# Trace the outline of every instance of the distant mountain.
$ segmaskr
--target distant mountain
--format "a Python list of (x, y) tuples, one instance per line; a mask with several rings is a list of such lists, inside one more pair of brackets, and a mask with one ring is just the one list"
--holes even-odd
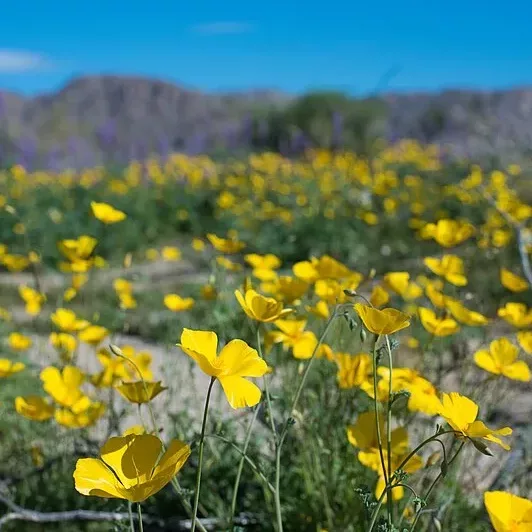
[[(233, 151), (249, 148), (257, 126), (256, 116), (288, 105), (295, 97), (274, 91), (256, 91), (218, 94), (186, 89), (170, 83), (138, 77), (106, 76), (91, 76), (74, 79), (57, 92), (28, 98), (0, 90), (0, 165), (17, 161), (28, 166), (65, 167), (114, 162), (118, 163), (155, 153), (163, 155), (171, 151), (182, 151), (194, 154), (220, 150)], [(386, 105), (385, 132), (391, 140), (407, 137), (448, 146), (453, 153), (460, 156), (480, 157), (505, 154), (527, 154), (532, 144), (532, 88), (490, 92), (459, 90), (438, 93), (387, 94), (380, 97)]]

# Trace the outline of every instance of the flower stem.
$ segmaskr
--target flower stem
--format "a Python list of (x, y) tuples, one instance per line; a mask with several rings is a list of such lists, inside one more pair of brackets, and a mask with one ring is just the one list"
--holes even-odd
[(207, 393), (204, 410), (199, 446), (199, 456), (195, 490), (193, 511), (191, 532), (194, 532), (196, 528), (197, 515), (198, 511), (200, 490), (203, 458), (206, 425), (210, 398), (215, 378), (211, 377)]
[(135, 532), (134, 519), (133, 517), (132, 504), (129, 500), (128, 503), (128, 509), (130, 526), (131, 532)]
[[(270, 420), (271, 429), (274, 436), (275, 441), (277, 442), (277, 433), (271, 402), (271, 397), (269, 387), (268, 375), (264, 375), (263, 379), (264, 383), (264, 388), (268, 410), (268, 416)], [(261, 359), (264, 359), (262, 351), (262, 347), (260, 333), (260, 324), (259, 324), (256, 331), (256, 336), (257, 350)]]
[[(392, 473), (392, 460), (391, 437), (392, 432), (391, 428), (392, 416), (392, 376), (393, 368), (391, 348), (388, 335), (385, 336), (388, 356), (389, 377), (388, 382), (387, 422), (387, 468), (388, 478), (391, 485)], [(390, 526), (393, 521), (393, 497), (391, 496), (387, 498), (388, 516)]]
[(245, 461), (246, 461), (246, 453), (250, 442), (253, 426), (257, 418), (258, 413), (260, 408), (260, 404), (255, 407), (255, 408), (251, 419), (248, 426), (240, 459), (234, 484), (233, 491), (231, 506), (230, 522), (231, 526), (232, 526), (235, 513), (236, 509), (238, 492), (242, 473)]
[(139, 528), (139, 532), (143, 532), (143, 528), (142, 513), (141, 506), (139, 502), (137, 505), (138, 514)]

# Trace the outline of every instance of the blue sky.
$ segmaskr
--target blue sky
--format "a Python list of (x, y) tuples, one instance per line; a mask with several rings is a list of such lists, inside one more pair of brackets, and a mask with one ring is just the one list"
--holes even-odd
[(358, 2), (354, 0), (321, 2), (317, 0), (252, 2), (244, 1), (121, 0), (59, 1), (26, 0), (7, 2), (2, 6), (2, 31), (0, 35), (0, 88), (31, 94), (57, 89), (73, 76), (104, 73), (152, 76), (208, 91), (271, 88), (295, 93), (310, 89), (333, 88), (360, 94), (371, 92), (379, 85), (387, 90), (432, 90), (451, 87), (471, 87), (492, 88), (532, 84), (532, 39), (530, 35), (532, 4), (523, 0), (501, 3), (491, 0), (447, 0)]

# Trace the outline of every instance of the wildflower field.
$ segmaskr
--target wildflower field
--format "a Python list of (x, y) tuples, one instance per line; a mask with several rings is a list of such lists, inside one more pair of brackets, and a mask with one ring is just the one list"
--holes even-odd
[(349, 152), (310, 151), (295, 159), (267, 152), (236, 160), (177, 155), (132, 163), (125, 168), (97, 168), (56, 173), (13, 167), (0, 171), (0, 313), (3, 348), (0, 361), (0, 530), (122, 531), (195, 530), (243, 531), (532, 531), (532, 394), (530, 368), (532, 349), (531, 251), (532, 190), (527, 169), (516, 165), (496, 169), (463, 162), (444, 163), (437, 148), (404, 141), (382, 148), (370, 160)]

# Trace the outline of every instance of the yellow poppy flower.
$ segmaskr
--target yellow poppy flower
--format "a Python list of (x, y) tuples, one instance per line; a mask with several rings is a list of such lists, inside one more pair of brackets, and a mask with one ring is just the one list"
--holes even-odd
[(222, 256), (218, 256), (217, 258), (216, 256), (216, 263), (223, 268), (229, 271), (237, 272), (242, 270), (242, 266), (239, 264), (234, 262), (226, 257)]
[(517, 337), (518, 342), (522, 349), (528, 354), (532, 354), (532, 331), (520, 331), (522, 332), (518, 332)]
[(354, 355), (346, 353), (335, 353), (334, 360), (338, 366), (337, 379), (339, 387), (343, 389), (358, 387), (366, 380), (371, 373), (372, 369), (372, 361), (370, 356), (365, 353), (361, 353)]
[(484, 503), (495, 532), (529, 532), (532, 528), (532, 500), (520, 497), (508, 492), (498, 491), (484, 492)]
[(88, 260), (91, 257), (98, 242), (94, 237), (83, 235), (75, 239), (68, 239), (60, 241), (57, 245), (59, 250), (67, 259), (73, 263), (80, 261), (81, 262)]
[(183, 298), (176, 294), (167, 294), (164, 298), (164, 305), (170, 310), (174, 312), (179, 312), (188, 310), (194, 306), (194, 299), (189, 297)]
[(181, 251), (176, 247), (170, 246), (166, 246), (162, 248), (161, 255), (164, 261), (171, 262), (179, 261), (181, 259), (182, 255)]
[(54, 407), (42, 397), (34, 395), (24, 397), (20, 396), (15, 398), (15, 409), (17, 413), (28, 419), (35, 421), (45, 421), (50, 419), (54, 413)]
[(81, 390), (80, 386), (84, 382), (85, 377), (81, 370), (74, 366), (67, 365), (61, 370), (55, 367), (50, 366), (42, 370), (40, 374), (40, 378), (43, 383), (44, 390), (58, 403), (63, 406), (74, 409), (80, 405), (85, 405), (89, 400)]
[(211, 284), (206, 284), (202, 286), (200, 290), (200, 294), (202, 298), (203, 299), (208, 301), (216, 299), (218, 294), (215, 286)]
[(102, 417), (105, 411), (105, 404), (98, 402), (87, 402), (82, 408), (72, 409), (56, 409), (54, 413), (54, 419), (58, 424), (71, 429), (79, 429), (88, 427), (94, 424), (98, 419)]
[(125, 430), (122, 434), (122, 436), (147, 434), (145, 429), (144, 426), (140, 425), (135, 425)]
[(283, 304), (272, 298), (263, 296), (252, 289), (248, 289), (243, 296), (239, 290), (234, 291), (235, 296), (240, 305), (249, 318), (262, 322), (273, 322), (292, 312), (292, 309), (283, 309)]
[(502, 318), (510, 324), (517, 328), (523, 328), (532, 325), (532, 309), (528, 309), (526, 305), (522, 303), (508, 302), (505, 306), (498, 309), (498, 316)]
[(485, 316), (478, 312), (469, 310), (458, 300), (446, 296), (445, 301), (445, 306), (456, 320), (468, 326), (480, 326), (488, 324), (488, 320)]
[(192, 243), (192, 247), (194, 251), (198, 252), (202, 252), (205, 248), (205, 242), (201, 239), (197, 238), (193, 238)]
[(0, 358), (0, 378), (8, 377), (23, 370), (25, 368), (25, 364), (18, 362), (14, 362), (8, 359)]
[(248, 254), (244, 256), (245, 261), (253, 268), (253, 275), (263, 281), (269, 281), (274, 280), (277, 276), (275, 270), (281, 266), (281, 262), (279, 258), (272, 254), (263, 255), (253, 254)]
[(280, 276), (271, 283), (262, 283), (261, 287), (264, 287), (264, 291), (274, 295), (277, 300), (282, 301), (288, 304), (291, 304), (298, 300), (308, 291), (309, 285), (306, 281), (301, 280), (296, 277), (284, 276)]
[(388, 335), (406, 328), (410, 325), (410, 317), (398, 310), (391, 308), (386, 308), (381, 310), (373, 308), (367, 305), (358, 303), (353, 306), (361, 319), (365, 327), (371, 332), (378, 335)]
[(138, 381), (136, 382), (129, 382), (116, 386), (117, 391), (127, 400), (136, 404), (140, 404), (149, 402), (162, 392), (168, 388), (162, 386), (160, 381), (155, 381), (151, 382), (147, 381)]
[(269, 332), (269, 339), (274, 343), (282, 343), (283, 347), (287, 349), (291, 348), (294, 357), (298, 359), (307, 359), (311, 357), (318, 341), (313, 332), (304, 330), (307, 322), (304, 318), (299, 320), (276, 320), (275, 325), (279, 330)]
[(261, 390), (254, 384), (244, 377), (260, 377), (267, 373), (269, 367), (258, 355), (257, 351), (249, 346), (242, 340), (233, 340), (223, 347), (221, 351), (217, 356), (218, 337), (214, 332), (184, 329), (181, 338), (181, 343), (177, 345), (188, 355), (197, 362), (203, 372), (219, 381), (230, 404), (234, 408), (239, 408), (256, 405), (259, 401), (261, 396)]
[(437, 317), (434, 311), (424, 307), (420, 307), (418, 310), (421, 323), (428, 332), (438, 337), (445, 337), (456, 333), (460, 328), (459, 324), (454, 319), (445, 317), (441, 318)]
[(234, 254), (239, 252), (245, 247), (245, 243), (242, 242), (235, 239), (228, 239), (219, 237), (214, 234), (210, 233), (207, 234), (207, 238), (213, 247), (218, 251), (222, 253), (229, 254)]
[(109, 335), (109, 331), (105, 327), (101, 326), (94, 325), (90, 325), (78, 333), (79, 340), (92, 345), (97, 345), (102, 342), (105, 337)]
[(59, 351), (66, 354), (70, 354), (74, 352), (77, 346), (77, 342), (76, 338), (72, 335), (67, 333), (62, 333), (52, 332), (49, 337), (50, 343)]
[(506, 338), (503, 337), (491, 342), (489, 351), (485, 350), (477, 351), (474, 355), (474, 359), (477, 366), (491, 373), (498, 375), (502, 375), (510, 379), (527, 382), (531, 380), (530, 370), (527, 364), (523, 361), (517, 361), (519, 349)]
[(8, 254), (2, 257), (2, 262), (10, 272), (18, 272), (22, 271), (27, 268), (30, 264), (30, 260), (26, 257), (22, 255), (16, 254)]
[(318, 259), (313, 257), (310, 261), (304, 261), (294, 264), (293, 271), (296, 277), (310, 284), (314, 283), (317, 279), (343, 279), (355, 274), (361, 278), (361, 275), (351, 271), (346, 266), (335, 259), (327, 255), (324, 255)]
[[(402, 390), (407, 390), (410, 394), (407, 404), (408, 409), (413, 412), (421, 412), (430, 416), (433, 416), (439, 413), (441, 404), (436, 389), (432, 383), (423, 377), (415, 370), (408, 368), (393, 368), (392, 375), (392, 392), (398, 392)], [(379, 367), (377, 371), (383, 382), (388, 386), (390, 373), (388, 367)]]
[(94, 217), (100, 221), (106, 224), (113, 224), (122, 221), (126, 218), (126, 214), (123, 212), (106, 203), (101, 202), (97, 202), (91, 201), (91, 211)]
[(166, 451), (161, 455), (164, 446), (157, 436), (146, 434), (131, 434), (126, 436), (110, 438), (100, 450), (101, 459), (89, 458), (78, 459), (74, 474), (75, 487), (78, 492), (84, 495), (108, 498), (116, 498), (125, 499), (131, 502), (142, 502), (166, 486), (183, 466), (190, 454), (190, 447), (179, 440), (172, 440)]
[(16, 332), (12, 332), (8, 337), (8, 344), (10, 348), (16, 351), (22, 351), (26, 350), (32, 346), (33, 342), (31, 338), (20, 333)]
[(443, 394), (439, 414), (444, 418), (454, 431), (460, 433), (457, 437), (473, 439), (483, 439), (501, 446), (504, 450), (510, 450), (509, 446), (501, 440), (498, 436), (507, 436), (512, 434), (512, 429), (508, 427), (494, 430), (489, 428), (481, 421), (476, 419), (478, 414), (478, 405), (470, 399), (455, 392), (448, 394)]
[(330, 315), (330, 311), (329, 306), (325, 301), (319, 301), (313, 306), (306, 306), (305, 309), (312, 314), (317, 317), (325, 320), (329, 319)]
[(385, 305), (389, 302), (390, 297), (387, 291), (380, 285), (375, 285), (372, 290), (369, 301), (375, 307), (381, 307)]
[(384, 281), (389, 288), (401, 296), (407, 301), (415, 300), (422, 295), (423, 291), (420, 286), (415, 283), (410, 281), (410, 274), (407, 272), (391, 272), (384, 275)]
[(45, 300), (45, 296), (32, 288), (24, 285), (20, 285), (18, 290), (21, 297), (26, 304), (25, 309), (27, 314), (34, 316), (38, 315)]
[(76, 315), (72, 310), (63, 308), (58, 308), (51, 316), (52, 322), (60, 329), (65, 332), (76, 332), (81, 330), (89, 326), (91, 324), (87, 321), (78, 319)]
[(465, 286), (467, 283), (467, 279), (464, 273), (464, 267), (462, 259), (455, 255), (444, 255), (440, 258), (432, 257), (427, 257), (424, 259), (424, 263), (433, 273), (446, 279), (450, 283), (456, 286)]
[(450, 248), (458, 245), (468, 239), (475, 231), (474, 226), (467, 222), (463, 222), (449, 219), (442, 219), (435, 223), (430, 223), (424, 226), (421, 232), (422, 238), (427, 239), (432, 238), (443, 247)]
[(517, 293), (525, 291), (529, 288), (528, 282), (523, 278), (519, 276), (504, 268), (501, 268), (500, 273), (500, 280), (502, 285), (509, 290), (513, 292)]

